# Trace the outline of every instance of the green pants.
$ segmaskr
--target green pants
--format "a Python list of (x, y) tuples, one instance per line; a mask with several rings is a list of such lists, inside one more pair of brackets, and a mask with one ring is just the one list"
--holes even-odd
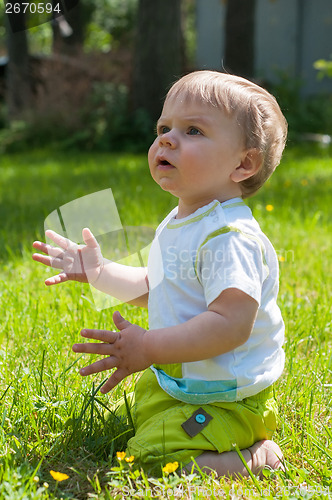
[[(232, 450), (235, 443), (242, 449), (248, 448), (254, 443), (263, 439), (270, 439), (276, 428), (277, 406), (273, 395), (272, 386), (256, 395), (237, 402), (221, 402), (204, 405), (198, 405), (188, 404), (175, 399), (167, 394), (159, 385), (155, 376), (151, 369), (147, 369), (138, 381), (135, 390), (135, 398), (132, 415), (135, 427), (135, 436), (128, 441), (126, 454), (135, 456), (135, 462), (151, 473), (160, 474), (162, 466), (170, 462), (177, 462), (184, 467), (193, 459), (205, 451), (216, 451), (220, 453)], [(194, 437), (190, 437), (181, 425), (190, 418), (200, 407), (212, 418), (206, 426)]]

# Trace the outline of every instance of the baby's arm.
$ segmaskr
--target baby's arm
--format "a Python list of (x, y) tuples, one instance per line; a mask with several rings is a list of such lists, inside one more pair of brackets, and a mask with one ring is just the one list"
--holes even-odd
[(114, 297), (119, 300), (147, 308), (148, 289), (147, 268), (126, 266), (108, 260), (103, 257), (98, 243), (89, 229), (84, 228), (82, 234), (85, 245), (79, 245), (50, 230), (45, 233), (58, 246), (54, 247), (38, 241), (33, 243), (33, 247), (47, 255), (35, 253), (32, 259), (45, 265), (62, 270), (59, 274), (46, 279), (45, 284), (49, 286), (72, 280), (91, 284), (97, 289)]
[(258, 303), (245, 293), (235, 288), (224, 290), (217, 299), (211, 303), (207, 311), (202, 313), (182, 324), (171, 327), (148, 331), (125, 320), (118, 312), (114, 313), (113, 319), (120, 332), (82, 329), (81, 336), (102, 341), (102, 344), (97, 343), (75, 344), (73, 348), (74, 352), (101, 354), (107, 357), (82, 369), (80, 373), (84, 376), (110, 369), (117, 368), (102, 388), (102, 392), (106, 393), (112, 389), (128, 375), (144, 369), (155, 363), (162, 364), (197, 361), (214, 357), (232, 350), (246, 342), (251, 333), (258, 309)]
[(147, 273), (147, 268), (143, 267), (133, 267), (120, 264), (104, 259), (104, 266), (97, 280), (92, 285), (97, 289), (105, 293), (114, 297), (123, 302), (133, 305), (147, 308), (148, 304), (148, 297), (149, 289)]
[(185, 322), (176, 326), (153, 331), (154, 335), (149, 340), (149, 350), (153, 358), (153, 363), (162, 364), (197, 361), (214, 357), (230, 351), (245, 343), (250, 336), (258, 310), (258, 303), (250, 296), (236, 288), (225, 289), (209, 306), (208, 310)]

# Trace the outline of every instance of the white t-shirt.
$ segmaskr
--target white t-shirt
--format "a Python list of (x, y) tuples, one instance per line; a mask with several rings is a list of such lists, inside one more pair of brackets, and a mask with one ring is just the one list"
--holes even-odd
[(269, 386), (279, 378), (284, 368), (284, 325), (277, 302), (279, 274), (277, 256), (269, 240), (262, 232), (251, 211), (240, 197), (221, 203), (215, 200), (184, 219), (176, 219), (177, 207), (167, 216), (157, 229), (148, 259), (149, 297), (149, 326), (151, 330), (180, 324), (207, 310), (209, 305), (227, 288), (237, 288), (256, 300), (259, 306), (256, 320), (251, 334), (246, 343), (229, 352), (206, 360), (167, 365), (156, 365), (152, 367), (160, 385), (170, 396), (188, 403), (205, 404), (220, 401), (237, 401), (256, 394)]

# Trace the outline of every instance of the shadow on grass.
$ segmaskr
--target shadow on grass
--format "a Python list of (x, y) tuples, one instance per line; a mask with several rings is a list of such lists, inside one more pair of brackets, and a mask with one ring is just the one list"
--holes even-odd
[[(101, 487), (106, 487), (109, 477), (107, 473), (118, 464), (116, 457), (117, 452), (125, 450), (127, 442), (134, 433), (128, 403), (122, 411), (115, 412), (116, 408), (109, 408), (97, 395), (102, 384), (83, 394), (76, 394), (68, 408), (65, 401), (52, 395), (52, 390), (41, 385), (41, 393), (28, 402), (23, 410), (20, 397), (14, 397), (12, 411), (17, 415), (12, 419), (15, 424), (7, 434), (8, 445), (14, 450), (0, 468), (0, 477), (5, 476), (6, 470), (17, 470), (24, 481), (27, 477), (31, 477), (30, 486), (27, 482), (26, 487), (38, 487), (32, 484), (37, 476), (40, 485), (47, 483), (46, 488), (58, 498), (66, 498), (85, 499)], [(66, 476), (57, 483), (54, 471)], [(57, 392), (56, 384), (52, 389)], [(67, 408), (67, 415), (62, 413)], [(18, 392), (19, 385), (15, 388)]]

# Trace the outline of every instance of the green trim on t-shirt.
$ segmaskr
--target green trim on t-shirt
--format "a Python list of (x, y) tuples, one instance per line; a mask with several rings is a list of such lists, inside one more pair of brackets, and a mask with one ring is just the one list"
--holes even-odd
[(181, 222), (177, 224), (171, 224), (170, 221), (167, 225), (167, 228), (170, 229), (174, 229), (188, 225), (192, 223), (197, 222), (201, 220), (206, 216), (210, 214), (218, 206), (219, 202), (216, 202), (210, 209), (203, 213), (190, 219), (185, 221), (181, 223)]
[(180, 227), (182, 227), (201, 220), (206, 216), (210, 215), (217, 207), (220, 204), (223, 209), (233, 208), (241, 206), (247, 206), (243, 201), (239, 202), (232, 203), (228, 205), (223, 206), (218, 200), (212, 207), (205, 212), (201, 214), (186, 220), (187, 221), (180, 222), (177, 224), (172, 224), (171, 221), (168, 222), (167, 227), (169, 229), (176, 229)]

